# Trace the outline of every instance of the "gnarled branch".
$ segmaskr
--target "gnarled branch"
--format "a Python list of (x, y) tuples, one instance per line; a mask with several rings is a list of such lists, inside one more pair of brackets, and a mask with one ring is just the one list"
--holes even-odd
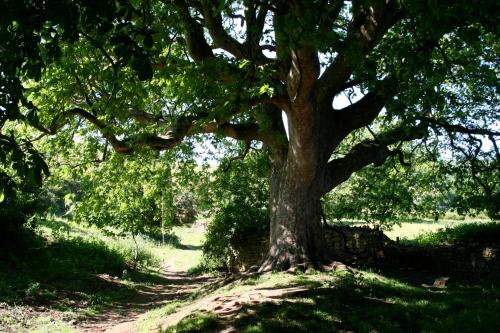
[(178, 13), (182, 23), (188, 53), (191, 58), (196, 61), (199, 62), (203, 61), (214, 56), (211, 48), (205, 38), (203, 32), (203, 26), (193, 18), (190, 13), (188, 4), (183, 0), (174, 0), (174, 3), (178, 10)]
[(243, 45), (229, 35), (224, 29), (222, 19), (220, 12), (213, 10), (218, 7), (215, 7), (213, 1), (202, 0), (201, 3), (201, 8), (205, 21), (205, 23), (210, 35), (214, 41), (216, 47), (223, 49), (238, 58), (243, 59), (245, 58), (249, 59), (249, 55), (244, 51)]
[(485, 128), (472, 128), (466, 127), (461, 125), (451, 124), (443, 120), (430, 118), (431, 117), (417, 117), (417, 119), (425, 123), (429, 124), (429, 126), (436, 128), (442, 128), (449, 132), (453, 132), (465, 134), (471, 134), (489, 136), (493, 137), (496, 136), (500, 136), (500, 132), (496, 132)]
[(377, 140), (366, 140), (354, 146), (346, 156), (330, 161), (327, 165), (322, 183), (322, 194), (326, 193), (349, 178), (351, 174), (361, 169), (370, 164), (381, 165), (385, 162), (388, 157), (395, 154), (388, 147), (389, 145), (404, 141), (409, 141), (425, 137), (427, 134), (427, 126), (422, 124), (412, 127), (402, 127), (377, 135)]
[(379, 42), (385, 33), (402, 18), (402, 12), (394, 0), (387, 1), (369, 1), (355, 11), (355, 16), (348, 30), (348, 35), (345, 40), (343, 48), (331, 64), (327, 68), (319, 80), (317, 98), (321, 105), (330, 104), (334, 97), (341, 91), (351, 76), (353, 68), (350, 59), (350, 53), (355, 46), (364, 55), (369, 53)]

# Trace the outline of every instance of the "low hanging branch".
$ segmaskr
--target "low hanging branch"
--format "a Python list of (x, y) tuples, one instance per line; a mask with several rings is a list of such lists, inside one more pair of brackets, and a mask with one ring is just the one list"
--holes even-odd
[[(118, 139), (114, 128), (99, 119), (93, 114), (82, 108), (76, 107), (65, 111), (59, 114), (53, 121), (48, 129), (39, 124), (34, 124), (34, 127), (46, 134), (54, 135), (65, 124), (65, 119), (71, 116), (77, 116), (87, 120), (94, 125), (117, 153), (124, 154), (130, 154), (134, 151), (135, 147), (142, 146), (146, 146), (156, 150), (165, 150), (170, 149), (181, 143), (186, 136), (197, 134), (210, 133), (219, 134), (239, 140), (243, 140), (247, 141), (256, 140), (261, 141), (270, 145), (276, 144), (271, 133), (261, 130), (257, 124), (251, 123), (246, 124), (242, 123), (235, 124), (227, 122), (219, 123), (215, 122), (202, 123), (207, 114), (202, 113), (192, 116), (185, 116), (179, 117), (172, 124), (167, 131), (165, 135), (161, 136), (147, 133), (141, 133), (122, 139)], [(153, 119), (151, 115), (141, 111), (135, 110), (130, 112), (137, 118), (138, 117), (143, 121), (153, 121), (157, 122), (162, 119)]]

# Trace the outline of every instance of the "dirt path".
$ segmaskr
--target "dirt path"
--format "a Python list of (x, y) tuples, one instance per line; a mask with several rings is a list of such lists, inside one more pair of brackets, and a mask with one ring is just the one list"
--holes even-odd
[(286, 297), (298, 294), (309, 290), (309, 286), (293, 286), (289, 287), (271, 289), (265, 288), (260, 288), (243, 291), (237, 291), (222, 295), (214, 295), (208, 296), (199, 300), (194, 303), (179, 309), (174, 313), (165, 317), (160, 328), (164, 330), (169, 327), (173, 326), (192, 313), (197, 311), (202, 312), (206, 312), (215, 314), (221, 323), (225, 323), (224, 328), (220, 331), (227, 333), (235, 331), (231, 324), (245, 306), (250, 306), (266, 302), (280, 304)]
[(207, 283), (210, 283), (212, 279), (208, 277), (194, 277), (189, 275), (184, 272), (169, 271), (165, 271), (162, 276), (165, 280), (160, 284), (142, 287), (138, 292), (137, 296), (130, 300), (126, 303), (117, 305), (106, 310), (98, 315), (90, 317), (77, 324), (76, 327), (79, 331), (87, 333), (108, 332), (119, 333), (134, 332), (134, 323), (147, 311), (157, 307), (171, 302), (185, 299), (201, 286)]

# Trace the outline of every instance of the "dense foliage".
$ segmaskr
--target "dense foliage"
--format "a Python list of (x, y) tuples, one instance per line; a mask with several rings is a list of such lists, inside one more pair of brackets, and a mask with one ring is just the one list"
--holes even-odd
[[(426, 160), (437, 161), (438, 170), (456, 171), (454, 195), (463, 198), (452, 203), (459, 211), (486, 210), (492, 218), (498, 216), (498, 57), (498, 3), (486, 0), (472, 4), (467, 1), (204, 1), (130, 1), (126, 0), (80, 1), (9, 1), (0, 4), (0, 118), (2, 202), (14, 203), (19, 192), (34, 193), (20, 178), (40, 180), (46, 169), (38, 153), (28, 144), (41, 136), (35, 132), (18, 132), (21, 122), (48, 136), (57, 136), (64, 146), (82, 140), (93, 154), (112, 148), (119, 155), (142, 154), (145, 147), (157, 151), (174, 149), (187, 140), (209, 134), (219, 143), (225, 136), (251, 144), (259, 141), (270, 158), (271, 249), (267, 264), (272, 269), (302, 262), (326, 261), (318, 206), (322, 198), (368, 165), (380, 166), (397, 155), (401, 164), (412, 155), (413, 148), (428, 152)], [(85, 218), (99, 224), (123, 225), (125, 230), (137, 229), (141, 219), (157, 220), (158, 194), (143, 176), (161, 171), (143, 166), (155, 160), (143, 156), (144, 160), (124, 159), (117, 164), (132, 169), (113, 180), (125, 183), (122, 190), (107, 191), (115, 175), (102, 166), (102, 184), (91, 184), (98, 191), (86, 206)], [(372, 168), (351, 187), (368, 195), (368, 203), (380, 199), (381, 205), (353, 208), (365, 220), (387, 220), (389, 198), (398, 198), (402, 213), (414, 212), (419, 203), (428, 201), (410, 188), (423, 177), (417, 175), (430, 165), (422, 161), (423, 167), (416, 167), (416, 178), (399, 187), (387, 180), (399, 177), (387, 167), (382, 171), (386, 177), (375, 176)], [(380, 178), (380, 186), (366, 191), (361, 178)], [(336, 203), (338, 212), (353, 211), (341, 197)], [(103, 194), (114, 193), (122, 206)], [(349, 103), (338, 103), (341, 95), (347, 96)], [(436, 215), (442, 207), (428, 207)], [(48, 159), (58, 152), (47, 150)], [(293, 237), (281, 237), (289, 231)]]
[(492, 219), (499, 219), (500, 204), (498, 188), (498, 168), (493, 165), (499, 162), (489, 157), (479, 160), (463, 158), (457, 161), (445, 156), (436, 158), (429, 155), (429, 151), (421, 150), (426, 147), (410, 145), (402, 148), (405, 154), (395, 156), (382, 166), (371, 166), (359, 171), (334, 192), (328, 194), (323, 200), (325, 215), (330, 222), (351, 219), (374, 223), (389, 228), (403, 219), (412, 219), (418, 217), (432, 218), (437, 220), (447, 212), (454, 211), (461, 215), (476, 215), (484, 212)]
[[(72, 201), (71, 197), (67, 198), (68, 204), (75, 206), (70, 208), (75, 219), (84, 223), (94, 224), (103, 227), (112, 226), (119, 230), (136, 234), (153, 230), (158, 231), (161, 221), (161, 210), (163, 195), (162, 191), (169, 191), (166, 182), (170, 181), (168, 171), (162, 163), (155, 163), (145, 155), (133, 158), (113, 154), (109, 161), (91, 167), (82, 177), (80, 190), (77, 194), (81, 199)], [(167, 210), (172, 211), (171, 204), (167, 204)], [(169, 198), (171, 193), (166, 194)]]
[(338, 190), (326, 196), (323, 201), (325, 214), (330, 222), (346, 219), (359, 220), (376, 224), (389, 228), (404, 219), (410, 219), (418, 217), (432, 218), (436, 220), (453, 209), (457, 196), (456, 191), (453, 186), (455, 176), (435, 165), (428, 163), (419, 163), (415, 165), (403, 167), (395, 159), (381, 167), (366, 167), (340, 186)]
[(210, 214), (212, 218), (207, 227), (206, 239), (203, 245), (203, 251), (207, 267), (228, 269), (232, 262), (238, 258), (239, 252), (247, 237), (252, 236), (252, 239), (267, 239), (269, 232), (268, 191), (268, 183), (266, 178), (268, 166), (265, 155), (260, 152), (253, 151), (243, 160), (236, 160), (214, 172), (212, 181), (208, 185), (206, 196), (209, 200)]
[(48, 167), (30, 142), (26, 140), (19, 143), (15, 140), (13, 134), (6, 136), (0, 135), (0, 220), (2, 224), (2, 233), (8, 240), (12, 232), (16, 232), (34, 213), (43, 211), (45, 207), (40, 197), (40, 187), (42, 183), (42, 176), (49, 174)]
[[(194, 162), (186, 155), (178, 150), (166, 154), (149, 151), (130, 156), (117, 154), (110, 150), (106, 143), (84, 140), (73, 145), (70, 149), (58, 147), (57, 142), (46, 142), (42, 149), (48, 151), (59, 148), (60, 153), (58, 157), (51, 160), (51, 165), (55, 171), (45, 184), (44, 189), (47, 199), (53, 207), (52, 212), (58, 215), (63, 215), (81, 223), (97, 226), (111, 233), (120, 235), (129, 234), (146, 234), (155, 238), (164, 237), (174, 223), (192, 223), (197, 213), (196, 203), (198, 199), (193, 190), (199, 180), (194, 175)], [(184, 163), (180, 164), (175, 162), (174, 153), (185, 155)]]

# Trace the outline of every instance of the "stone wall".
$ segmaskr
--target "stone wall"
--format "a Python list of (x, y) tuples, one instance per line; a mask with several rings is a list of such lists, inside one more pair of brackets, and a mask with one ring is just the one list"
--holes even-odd
[(268, 235), (263, 236), (257, 233), (248, 235), (233, 249), (232, 248), (233, 256), (229, 260), (229, 267), (230, 271), (244, 271), (248, 269), (252, 266), (258, 264), (259, 262), (267, 252), (269, 245), (269, 239)]
[[(326, 242), (335, 259), (349, 265), (368, 265), (406, 268), (454, 276), (464, 279), (476, 279), (491, 276), (500, 276), (500, 242), (492, 244), (467, 243), (447, 245), (436, 247), (425, 247), (401, 245), (391, 240), (380, 230), (367, 227), (337, 226), (326, 226), (324, 230)], [(266, 253), (268, 248), (268, 238), (255, 234), (246, 237), (233, 251), (233, 255), (229, 262), (230, 270), (235, 271), (243, 271), (258, 263)]]
[(472, 242), (473, 243), (464, 243), (431, 247), (405, 246), (395, 245), (386, 248), (386, 264), (397, 267), (405, 267), (417, 270), (458, 277), (462, 279), (475, 280), (485, 278), (492, 276), (500, 276), (500, 243), (481, 244)]
[[(380, 230), (367, 227), (328, 226), (324, 229), (326, 241), (336, 259), (348, 264), (361, 263), (370, 263), (384, 258), (384, 249), (391, 240), (383, 234)], [(248, 235), (236, 248), (232, 250), (233, 254), (229, 260), (229, 265), (231, 271), (240, 271), (245, 270), (258, 263), (266, 253), (268, 248), (268, 236), (265, 237), (255, 234), (253, 235)]]
[(386, 257), (385, 248), (389, 245), (393, 243), (382, 231), (376, 228), (372, 228), (365, 226), (359, 227), (355, 227), (340, 225), (334, 226), (326, 226), (324, 230), (326, 241), (336, 260), (341, 261), (347, 264), (367, 264), (382, 260)]

